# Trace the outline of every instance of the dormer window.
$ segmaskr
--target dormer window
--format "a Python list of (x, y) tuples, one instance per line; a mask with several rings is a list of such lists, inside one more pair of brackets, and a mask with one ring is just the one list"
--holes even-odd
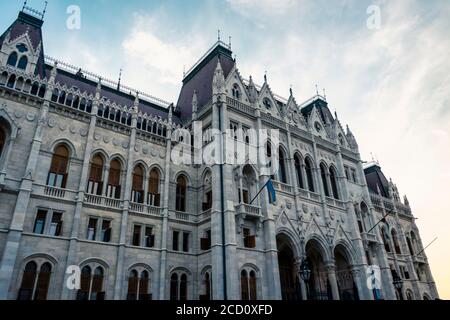
[(314, 125), (317, 132), (320, 132), (322, 128), (319, 122), (315, 122), (315, 124)]
[(17, 50), (21, 53), (27, 52), (28, 50), (28, 49), (25, 44), (21, 43), (16, 46)]
[(267, 109), (271, 109), (272, 108), (272, 104), (270, 100), (268, 98), (264, 98), (263, 103), (263, 104)]
[(236, 84), (234, 84), (232, 89), (232, 93), (233, 97), (234, 98), (238, 100), (240, 99), (241, 95), (240, 91), (240, 87)]

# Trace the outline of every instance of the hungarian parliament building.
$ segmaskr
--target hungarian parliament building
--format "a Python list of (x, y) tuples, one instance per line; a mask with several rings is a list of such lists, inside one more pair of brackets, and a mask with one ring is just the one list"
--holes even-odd
[[(232, 55), (231, 46), (218, 40), (184, 76), (177, 104), (168, 102), (45, 55), (42, 31), (44, 15), (24, 6), (10, 26), (0, 37), (0, 300), (396, 300), (430, 300), (439, 298), (415, 219), (406, 196), (401, 197), (396, 184), (385, 176), (378, 162), (365, 162), (361, 157), (357, 141), (349, 127), (344, 128), (336, 113), (332, 114), (326, 97), (318, 94), (299, 104), (291, 91), (287, 100), (272, 91), (266, 75), (261, 86), (241, 76)], [(212, 163), (188, 163), (173, 161), (174, 150), (183, 145), (200, 152), (225, 136), (224, 132), (233, 132), (236, 144), (260, 149), (278, 165), (275, 173), (269, 174), (247, 159), (238, 164), (219, 161)], [(189, 144), (173, 132), (180, 131), (190, 133), (199, 122), (203, 133), (202, 142)], [(264, 131), (278, 131), (278, 144), (262, 141)], [(219, 143), (219, 159), (229, 152), (229, 144)], [(250, 139), (249, 131), (256, 132), (256, 139)]]

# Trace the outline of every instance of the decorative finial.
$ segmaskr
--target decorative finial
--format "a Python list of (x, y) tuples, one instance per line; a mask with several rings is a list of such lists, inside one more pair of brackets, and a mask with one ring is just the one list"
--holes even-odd
[(220, 35), (220, 29), (218, 29), (218, 42), (222, 41), (221, 40)]
[(293, 95), (292, 83), (290, 86), (290, 96), (294, 96)]
[(264, 82), (267, 83), (267, 70), (265, 70), (264, 78)]
[(25, 0), (23, 6), (22, 11), (24, 11), (27, 4), (27, 0)]
[(323, 94), (325, 101), (327, 99), (326, 94), (325, 88), (323, 88)]
[(42, 14), (42, 18), (44, 18), (45, 14), (47, 9), (48, 1), (45, 1), (44, 9)]
[(123, 71), (121, 67), (120, 70), (119, 77), (118, 81), (117, 90), (120, 91), (121, 82), (122, 72)]
[(233, 42), (231, 42), (232, 38), (233, 37), (229, 36), (229, 42), (228, 46), (231, 51), (232, 45), (231, 43)]
[(317, 84), (315, 85), (316, 89), (316, 95), (319, 96), (318, 85)]
[(185, 78), (186, 74), (186, 67), (187, 66), (183, 65), (183, 78)]

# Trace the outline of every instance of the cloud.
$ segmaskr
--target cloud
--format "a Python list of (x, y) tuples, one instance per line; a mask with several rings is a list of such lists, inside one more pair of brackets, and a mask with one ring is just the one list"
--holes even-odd
[(279, 15), (284, 14), (294, 7), (299, 5), (300, 1), (298, 0), (279, 0), (275, 1), (271, 0), (226, 0), (231, 7), (231, 8), (240, 14), (247, 16), (248, 15)]

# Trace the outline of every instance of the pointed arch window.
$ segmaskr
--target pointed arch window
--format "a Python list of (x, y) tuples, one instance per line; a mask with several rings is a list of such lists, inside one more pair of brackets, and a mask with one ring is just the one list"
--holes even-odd
[(108, 177), (107, 197), (116, 199), (120, 199), (121, 195), (121, 187), (120, 183), (121, 171), (121, 164), (119, 160), (115, 159), (113, 159), (110, 164), (109, 176)]
[(300, 156), (297, 153), (294, 157), (294, 163), (297, 179), (298, 187), (302, 189), (304, 189), (303, 179), (302, 168), (302, 164)]
[(28, 64), (28, 60), (27, 55), (26, 57), (25, 55), (21, 57), (18, 63), (17, 68), (22, 70), (26, 70)]
[(102, 195), (103, 181), (104, 161), (102, 156), (98, 154), (94, 156), (90, 165), (90, 171), (88, 185), (88, 189), (87, 191), (89, 194)]
[(159, 171), (155, 168), (153, 168), (150, 172), (148, 192), (148, 205), (153, 205), (151, 206), (159, 207), (160, 205), (160, 175)]
[(203, 184), (204, 186), (204, 193), (202, 206), (203, 212), (212, 208), (212, 180), (211, 172), (208, 171), (205, 175)]
[(256, 300), (257, 298), (256, 278), (256, 274), (254, 270), (250, 270), (249, 272), (246, 270), (242, 270), (241, 273), (241, 296), (242, 300), (246, 301), (251, 300)]
[(305, 167), (306, 175), (308, 186), (308, 190), (312, 192), (315, 192), (314, 184), (313, 179), (313, 167), (310, 159), (306, 157), (305, 162)]
[(66, 185), (68, 176), (67, 172), (69, 161), (69, 149), (64, 145), (60, 145), (56, 147), (52, 158), (50, 170), (48, 175), (47, 184), (49, 186), (59, 188), (66, 188)]
[(329, 171), (330, 175), (330, 179), (332, 192), (335, 199), (339, 199), (339, 196), (337, 182), (337, 177), (335, 169), (332, 167), (331, 166)]
[(320, 167), (322, 182), (322, 183), (324, 190), (325, 196), (329, 197), (330, 195), (327, 180), (327, 171), (324, 164), (321, 164)]
[(232, 93), (233, 97), (234, 98), (238, 100), (239, 100), (241, 96), (240, 87), (236, 84), (234, 84), (232, 89)]
[(133, 173), (132, 190), (132, 202), (139, 203), (143, 203), (144, 201), (144, 196), (143, 198), (144, 192), (143, 188), (144, 178), (144, 168), (139, 163), (134, 169)]
[(414, 256), (415, 255), (411, 241), (409, 237), (406, 238), (409, 251), (411, 256)]
[(280, 148), (279, 149), (279, 166), (278, 177), (279, 181), (286, 184), (287, 182), (286, 163), (286, 159), (284, 151)]
[(187, 275), (184, 273), (179, 274), (175, 272), (175, 273), (172, 274), (170, 282), (170, 300), (178, 300), (183, 301), (187, 300)]
[(18, 54), (16, 52), (12, 52), (9, 56), (7, 61), (7, 65), (14, 67), (16, 67), (18, 58)]
[(389, 237), (388, 239), (387, 235), (385, 231), (385, 228), (382, 227), (381, 230), (382, 237), (384, 245), (386, 252), (391, 252), (390, 246), (389, 243)]
[(396, 254), (401, 254), (401, 250), (397, 235), (397, 232), (393, 229), (391, 232), (392, 239), (393, 241), (394, 247)]
[(176, 211), (182, 212), (186, 212), (186, 201), (187, 185), (187, 181), (185, 177), (180, 175), (177, 179), (176, 192)]
[(18, 300), (46, 300), (48, 292), (49, 287), (52, 268), (51, 264), (47, 262), (41, 265), (41, 266), (38, 272), (38, 266), (35, 261), (31, 261), (26, 264), (23, 275), (21, 285), (19, 291)]
[(130, 273), (128, 281), (128, 287), (127, 300), (151, 300), (151, 296), (149, 293), (149, 280), (150, 282), (149, 272), (146, 270), (144, 270), (139, 273), (137, 270), (133, 269)]
[(207, 301), (212, 300), (211, 289), (211, 279), (210, 272), (206, 272), (203, 277), (203, 289), (204, 294), (202, 295), (200, 295), (200, 300)]
[(100, 266), (96, 267), (92, 275), (92, 269), (89, 265), (82, 268), (81, 275), (80, 289), (77, 294), (77, 300), (104, 300), (105, 296), (105, 292), (103, 290), (104, 273), (104, 269)]

